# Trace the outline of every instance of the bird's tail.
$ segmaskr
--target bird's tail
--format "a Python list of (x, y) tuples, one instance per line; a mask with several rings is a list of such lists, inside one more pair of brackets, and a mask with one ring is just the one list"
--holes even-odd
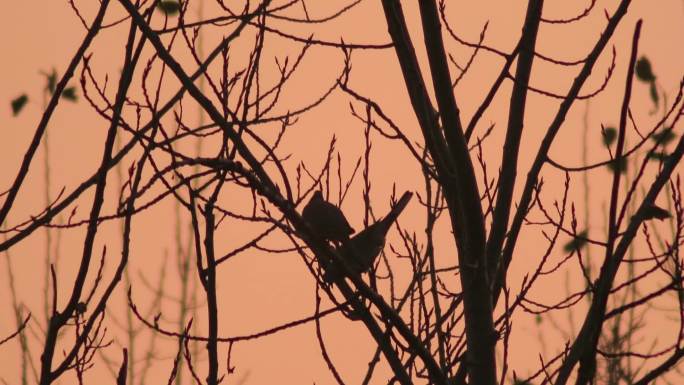
[(385, 228), (388, 229), (393, 224), (412, 198), (413, 193), (406, 191), (392, 208), (390, 212), (381, 220)]

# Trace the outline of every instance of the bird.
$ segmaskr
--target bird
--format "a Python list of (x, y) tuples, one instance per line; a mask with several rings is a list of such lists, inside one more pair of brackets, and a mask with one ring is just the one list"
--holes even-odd
[(302, 211), (302, 217), (322, 239), (339, 243), (348, 240), (351, 234), (355, 232), (347, 220), (340, 208), (325, 200), (321, 191), (317, 190)]
[[(372, 224), (352, 237), (347, 241), (342, 242), (336, 249), (340, 257), (344, 259), (355, 274), (360, 274), (371, 269), (377, 257), (383, 249), (388, 231), (409, 202), (413, 194), (407, 191), (401, 197), (386, 216)], [(341, 271), (340, 267), (334, 263), (325, 270), (324, 278), (329, 282), (339, 279)]]

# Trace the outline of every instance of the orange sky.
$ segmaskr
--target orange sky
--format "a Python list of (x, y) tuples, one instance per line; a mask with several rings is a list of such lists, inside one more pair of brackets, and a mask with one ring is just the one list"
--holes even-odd
[[(0, 165), (0, 190), (5, 190), (13, 180), (42, 112), (43, 72), (55, 68), (62, 73), (85, 32), (67, 2), (31, 1), (7, 3), (0, 14), (0, 51), (5, 53), (0, 72)], [(237, 336), (256, 332), (313, 314), (315, 302), (315, 282), (297, 253), (271, 254), (252, 249), (219, 266), (220, 336)], [(652, 62), (661, 88), (672, 98), (676, 94), (684, 69), (681, 39), (684, 34), (684, 1), (662, 0), (656, 3), (636, 0), (611, 41), (618, 53), (614, 78), (589, 107), (589, 161), (594, 162), (608, 157), (600, 139), (600, 124), (617, 125), (632, 32), (639, 17), (644, 20), (639, 51)], [(232, 363), (237, 369), (227, 383), (334, 384), (320, 353), (313, 322), (275, 335), (234, 345)], [(137, 305), (146, 312), (152, 307), (153, 292), (147, 283), (157, 285), (164, 263), (166, 267), (161, 323), (175, 329), (180, 287), (175, 239), (175, 201), (169, 199), (135, 217), (129, 272)], [(50, 195), (54, 198), (63, 187), (69, 192), (98, 167), (107, 126), (81, 97), (76, 104), (62, 101), (49, 126)], [(292, 154), (286, 165), (292, 178), (299, 161), (316, 171), (322, 166), (329, 141), (335, 135), (347, 178), (363, 151), (363, 125), (349, 113), (349, 97), (337, 90), (324, 103), (302, 116), (285, 137), (280, 155)], [(414, 140), (421, 138), (393, 50), (353, 51), (352, 89), (379, 102), (386, 113)], [(485, 43), (509, 52), (519, 37), (526, 1), (450, 3), (447, 15), (463, 38), (476, 41), (485, 22), (490, 21)], [(44, 327), (45, 232), (40, 229), (10, 250), (19, 301), (32, 312), (34, 319), (29, 335), (35, 364), (39, 365), (40, 345), (36, 338)], [(373, 208), (378, 217), (387, 211), (393, 183), (397, 190), (423, 191), (420, 169), (404, 146), (374, 134), (371, 171)], [(312, 27), (280, 22), (273, 24), (294, 34), (332, 41), (385, 43), (390, 41), (380, 3), (366, 0), (336, 21)], [(364, 326), (336, 314), (322, 320), (325, 339), (337, 368), (348, 383), (360, 383), (375, 347)], [(342, 55), (339, 49), (314, 46), (281, 96), (276, 112), (282, 113), (305, 106), (332, 85), (342, 68)], [(613, 11), (617, 1), (599, 1), (594, 12), (574, 25), (541, 25), (537, 51), (562, 60), (578, 60), (592, 47), (606, 21), (603, 10)], [(511, 340), (510, 366), (521, 376), (536, 370), (540, 352), (549, 357), (563, 346), (569, 328), (565, 313), (554, 316), (563, 331), (544, 323), (545, 348), (538, 342), (534, 316), (519, 312)], [(557, 109), (558, 102), (530, 92), (518, 174), (517, 196), (539, 141)], [(463, 119), (470, 119), (504, 60), (482, 52), (455, 91)], [(109, 76), (108, 94), (114, 95), (128, 24), (124, 23), (99, 35), (89, 51), (98, 82)], [(59, 297), (62, 305), (77, 268), (85, 228), (78, 228), (51, 232), (52, 247), (58, 249)], [(483, 148), (490, 178), (498, 169), (511, 85), (508, 81), (476, 129), (478, 136), (492, 123), (497, 127)], [(41, 147), (8, 220), (14, 225), (45, 207), (44, 152)], [(576, 103), (552, 148), (551, 158), (568, 165), (580, 165), (582, 122), (586, 103)], [(522, 234), (509, 282), (517, 290), (524, 275), (532, 270), (546, 245), (538, 227), (527, 227)], [(602, 238), (606, 230), (602, 220), (608, 200), (609, 172), (602, 168), (590, 173), (592, 236)], [(531, 85), (563, 94), (576, 74), (576, 68), (562, 68), (537, 60), (534, 64)], [(111, 277), (120, 255), (119, 222), (109, 222), (103, 226), (96, 241), (93, 271), (103, 247), (107, 246), (107, 277)], [(230, 220), (217, 233), (217, 255), (224, 254), (264, 227)], [(295, 55), (301, 46), (267, 34), (262, 81), (268, 83), (275, 74), (274, 56)], [(166, 381), (175, 351), (175, 341), (158, 337), (149, 379), (161, 383)], [(125, 287), (122, 283), (107, 309), (109, 335), (125, 345)], [(661, 115), (653, 114), (647, 86), (636, 81), (631, 105), (640, 128), (648, 129)], [(551, 303), (564, 295), (566, 272), (542, 278), (530, 296)], [(0, 346), (0, 378), (11, 384), (19, 384), (17, 341)], [(9, 311), (0, 320), (0, 339), (15, 328), (7, 282), (6, 256), (0, 260), (0, 307)], [(445, 217), (438, 225), (436, 243), (440, 266), (454, 265), (453, 242)], [(342, 207), (354, 228), (362, 228), (362, 185), (356, 182)], [(574, 16), (590, 2), (546, 1), (543, 16), (551, 19)], [(416, 2), (405, 2), (405, 12), (423, 69), (427, 69)], [(546, 181), (544, 196), (547, 207), (561, 198), (563, 175), (546, 165), (542, 174)], [(667, 340), (676, 330), (676, 324), (658, 316), (650, 318), (644, 341)], [(424, 231), (424, 214), (415, 198), (400, 219), (403, 226), (419, 233)], [(249, 196), (228, 188), (218, 201), (237, 212), (250, 212)], [(606, 51), (581, 93), (591, 92), (601, 84), (611, 60)], [(247, 28), (247, 38), (233, 45), (235, 68), (243, 64), (255, 30)], [(134, 353), (139, 369), (151, 333), (136, 322), (139, 333)], [(308, 2), (311, 17), (326, 15), (347, 2)], [(582, 179), (576, 174), (570, 191), (583, 223)], [(207, 53), (226, 32), (214, 26), (202, 32)], [(25, 92), (31, 100), (19, 117), (12, 117), (10, 100)], [(115, 174), (111, 174), (104, 213), (112, 213), (118, 189)], [(446, 38), (447, 48), (462, 65), (471, 51)], [(76, 218), (86, 217), (92, 200), (92, 189), (79, 200)], [(162, 89), (163, 102), (179, 85), (169, 71)], [(112, 381), (102, 358), (88, 376)], [(186, 98), (183, 106), (187, 122), (197, 122), (197, 106)], [(198, 287), (199, 303), (195, 325), (205, 325), (205, 302)], [(582, 288), (575, 263), (567, 273), (571, 289)], [(93, 2), (75, 1), (89, 21), (94, 16)], [(182, 47), (176, 54), (189, 73), (195, 67)], [(106, 19), (111, 22), (124, 13), (116, 1)], [(105, 354), (118, 365), (121, 353), (119, 348), (109, 348)], [(280, 235), (265, 241), (264, 246), (287, 246)], [(258, 128), (266, 138), (273, 138), (275, 125)], [(204, 143), (205, 154), (215, 153), (216, 142)], [(226, 346), (221, 346), (220, 371), (224, 373)], [(187, 215), (183, 213), (183, 244), (187, 243)], [(204, 13), (212, 16), (214, 2), (206, 2)], [(564, 255), (560, 246), (551, 258), (559, 262)], [(190, 154), (195, 144), (189, 140), (181, 148)], [(124, 171), (137, 158), (130, 156), (123, 162)], [(574, 319), (575, 326), (581, 322), (581, 304)], [(199, 371), (205, 368), (206, 356), (200, 355)], [(384, 365), (374, 383), (383, 383)], [(599, 251), (594, 250), (595, 266), (600, 264)], [(58, 383), (73, 383), (69, 374)], [(148, 48), (141, 62), (145, 63), (152, 51)], [(355, 110), (362, 113), (365, 107), (355, 102)], [(395, 261), (399, 271), (407, 271), (400, 261)], [(290, 14), (302, 18), (301, 7)], [(665, 193), (658, 201), (665, 205)]]

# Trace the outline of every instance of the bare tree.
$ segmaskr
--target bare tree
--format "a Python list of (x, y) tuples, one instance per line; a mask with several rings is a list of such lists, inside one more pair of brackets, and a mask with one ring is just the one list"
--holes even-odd
[[(45, 299), (47, 324), (30, 345), (24, 333), (36, 319), (21, 312), (9, 262), (10, 289), (17, 326), (0, 344), (17, 337), (24, 360), (31, 360), (30, 347), (41, 345), (35, 380), (42, 385), (54, 383), (69, 371), (82, 384), (100, 356), (118, 384), (144, 382), (152, 361), (164, 361), (169, 371), (167, 382), (218, 384), (233, 374), (233, 346), (312, 323), (321, 355), (337, 384), (352, 382), (336, 363), (320, 320), (339, 311), (351, 322), (363, 323), (376, 349), (362, 382), (496, 385), (507, 383), (645, 384), (682, 378), (675, 370), (684, 353), (684, 300), (680, 246), (684, 240), (680, 161), (684, 152), (682, 127), (684, 78), (677, 84), (660, 84), (641, 44), (642, 21), (628, 22), (630, 0), (605, 11), (605, 26), (581, 60), (566, 61), (543, 55), (538, 48), (543, 25), (575, 25), (600, 12), (595, 1), (577, 15), (562, 19), (546, 18), (543, 0), (529, 0), (518, 42), (508, 51), (485, 42), (487, 23), (475, 43), (461, 37), (451, 15), (462, 11), (459, 5), (435, 0), (417, 1), (417, 15), (404, 11), (402, 1), (382, 0), (380, 5), (389, 38), (387, 43), (332, 41), (299, 34), (296, 26), (325, 28), (366, 3), (351, 1), (324, 17), (311, 17), (314, 2), (295, 1), (231, 4), (218, 0), (210, 16), (189, 11), (199, 2), (104, 0), (90, 23), (75, 3), (69, 2), (88, 32), (59, 80), (51, 74), (50, 99), (0, 208), (5, 238), (0, 247), (6, 254), (40, 228), (60, 232), (77, 227), (84, 236), (74, 282), (59, 282), (54, 263), (49, 264), (50, 297)], [(226, 337), (221, 328), (221, 265), (252, 250), (265, 255), (297, 255), (317, 284), (315, 314), (247, 335)], [(83, 99), (107, 127), (98, 167), (90, 177), (21, 221), (9, 216), (21, 191), (29, 188), (27, 175), (60, 101), (77, 71)], [(134, 249), (135, 219), (168, 200), (177, 204), (177, 262), (181, 287), (179, 318), (162, 315), (165, 269), (156, 285), (130, 275), (126, 268)], [(335, 136), (326, 144), (299, 144), (298, 151), (316, 154), (320, 162), (292, 162), (285, 144), (301, 119), (339, 95), (349, 103), (351, 115), (362, 127), (363, 154), (356, 160), (339, 149)], [(615, 83), (622, 91), (615, 127), (585, 125), (585, 139), (593, 135), (607, 150), (596, 163), (584, 156), (584, 164), (574, 167), (557, 160), (553, 149), (574, 105), (597, 98)], [(393, 52), (387, 65), (399, 65), (414, 124), (393, 119), (384, 101), (364, 94), (355, 80), (357, 54), (370, 51)], [(547, 320), (561, 330), (557, 317), (570, 317), (563, 342), (539, 353), (539, 369), (521, 378), (509, 359), (527, 348), (510, 343), (514, 323), (521, 319)], [(381, 200), (371, 193), (376, 155), (392, 158), (373, 147), (373, 139), (401, 144), (420, 173), (409, 177), (410, 192), (397, 191)], [(287, 97), (310, 52), (321, 47), (342, 69), (330, 85), (309, 85), (319, 95), (298, 106)], [(91, 60), (90, 46), (105, 31), (128, 26), (115, 93)], [(495, 77), (480, 79), (487, 87), (471, 116), (466, 118), (459, 107), (459, 81), (468, 78), (481, 55), (493, 55), (504, 60)], [(96, 242), (107, 223), (121, 222), (121, 251), (112, 274), (103, 272), (110, 258), (104, 246), (98, 263), (93, 262)], [(555, 65), (561, 72), (579, 68), (569, 88), (553, 92), (536, 83), (535, 62)], [(537, 143), (525, 135), (535, 105), (529, 94), (558, 102)], [(146, 356), (136, 354), (140, 327), (156, 336), (172, 339), (177, 350), (171, 357), (158, 357), (155, 341), (145, 346)], [(673, 320), (668, 343), (649, 333), (649, 343), (641, 342), (648, 311)], [(113, 296), (128, 298), (127, 340), (109, 334), (106, 324), (115, 322)], [(560, 280), (565, 273), (569, 281), (567, 293), (556, 292), (552, 304), (534, 298), (544, 276)], [(647, 117), (634, 108), (635, 80), (646, 85), (654, 108)], [(221, 235), (240, 226), (258, 228), (257, 234), (228, 249)], [(340, 207), (351, 200), (363, 209), (363, 226), (349, 225)], [(504, 100), (509, 113), (486, 126), (482, 121), (496, 100)], [(587, 176), (608, 168), (608, 191), (590, 187)], [(618, 28), (631, 30), (631, 43), (623, 49), (609, 48)], [(134, 293), (143, 285), (155, 292), (152, 308), (146, 310)], [(585, 218), (578, 218), (573, 187), (583, 181)], [(531, 268), (519, 281), (511, 278), (511, 267), (524, 257)], [(533, 233), (545, 238), (534, 250), (520, 250), (519, 241)], [(406, 222), (400, 215), (410, 202), (426, 219)], [(278, 38), (298, 51), (289, 57), (273, 52)], [(605, 218), (589, 220), (590, 208), (607, 201)], [(206, 36), (221, 36), (208, 53), (203, 51)], [(76, 205), (90, 205), (88, 218), (78, 219)], [(605, 81), (587, 92), (592, 73)], [(390, 378), (380, 378), (378, 364), (390, 367)], [(471, 51), (465, 58), (451, 52), (458, 45)], [(23, 96), (11, 104), (17, 114), (27, 99)], [(188, 105), (200, 109), (200, 120), (188, 115)], [(422, 30), (422, 43), (409, 32), (414, 25)], [(588, 230), (600, 220), (606, 234)], [(559, 180), (548, 195), (544, 180)], [(123, 358), (108, 359), (110, 350), (123, 351)], [(529, 166), (521, 161), (521, 150), (532, 156)], [(123, 179), (117, 188), (109, 187), (117, 174)], [(503, 139), (502, 151), (492, 141), (496, 135)], [(314, 209), (301, 213), (314, 195)], [(601, 59), (610, 61), (607, 69), (596, 67)], [(454, 248), (437, 245), (446, 238)], [(66, 223), (56, 219), (71, 212)]]

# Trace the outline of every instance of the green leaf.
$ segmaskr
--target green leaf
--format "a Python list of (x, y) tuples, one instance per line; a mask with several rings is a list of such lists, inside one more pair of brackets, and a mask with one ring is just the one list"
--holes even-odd
[(652, 152), (654, 153), (650, 153), (648, 156), (650, 160), (664, 161), (669, 155), (668, 153), (664, 152)]
[(653, 140), (657, 143), (661, 145), (664, 145), (672, 141), (676, 136), (672, 129), (672, 127), (666, 127), (660, 131), (653, 134), (651, 138)]
[(535, 317), (535, 321), (537, 325), (541, 324), (543, 320), (540, 314), (536, 314)]
[(625, 173), (627, 170), (627, 160), (625, 157), (621, 157), (619, 161), (615, 159), (606, 165), (612, 172), (618, 171), (621, 173)]
[(11, 105), (13, 116), (17, 116), (21, 111), (28, 101), (28, 97), (26, 94), (22, 94), (22, 95), (12, 100)]
[(65, 99), (70, 101), (73, 102), (77, 101), (78, 98), (76, 92), (76, 87), (69, 87), (65, 88), (61, 96)]
[(85, 313), (87, 310), (87, 304), (84, 302), (78, 302), (75, 309), (77, 314), (80, 314), (78, 315)]
[(652, 67), (649, 60), (644, 56), (643, 56), (637, 60), (635, 67), (635, 71), (638, 79), (644, 82), (654, 82), (656, 78), (652, 70)]
[(663, 220), (671, 217), (671, 213), (666, 210), (661, 208), (654, 204), (651, 204), (644, 207), (644, 209), (636, 213), (632, 218), (632, 220), (636, 220), (640, 219), (644, 221), (655, 219)]
[(174, 0), (164, 0), (159, 2), (158, 7), (159, 10), (169, 16), (173, 16), (179, 13), (180, 12), (180, 8), (181, 6), (180, 1)]
[(579, 233), (571, 240), (564, 245), (564, 252), (571, 252), (579, 249), (585, 246), (587, 242), (586, 238), (588, 234), (588, 230), (584, 230)]
[(532, 385), (532, 383), (528, 381), (524, 380), (517, 379), (514, 381), (514, 385)]
[(645, 222), (645, 220), (656, 219), (663, 220), (672, 216), (668, 211), (661, 208), (654, 204), (650, 204), (644, 208), (642, 217)]
[(613, 127), (606, 127), (606, 128), (602, 130), (603, 139), (604, 145), (609, 146), (613, 143), (617, 136), (617, 130)]
[(649, 88), (651, 100), (652, 100), (657, 107), (659, 100), (659, 95), (656, 86), (655, 82), (651, 82)]
[(57, 73), (55, 69), (53, 69), (51, 73), (44, 73), (47, 81), (46, 88), (51, 95), (54, 93), (56, 87), (57, 77)]

